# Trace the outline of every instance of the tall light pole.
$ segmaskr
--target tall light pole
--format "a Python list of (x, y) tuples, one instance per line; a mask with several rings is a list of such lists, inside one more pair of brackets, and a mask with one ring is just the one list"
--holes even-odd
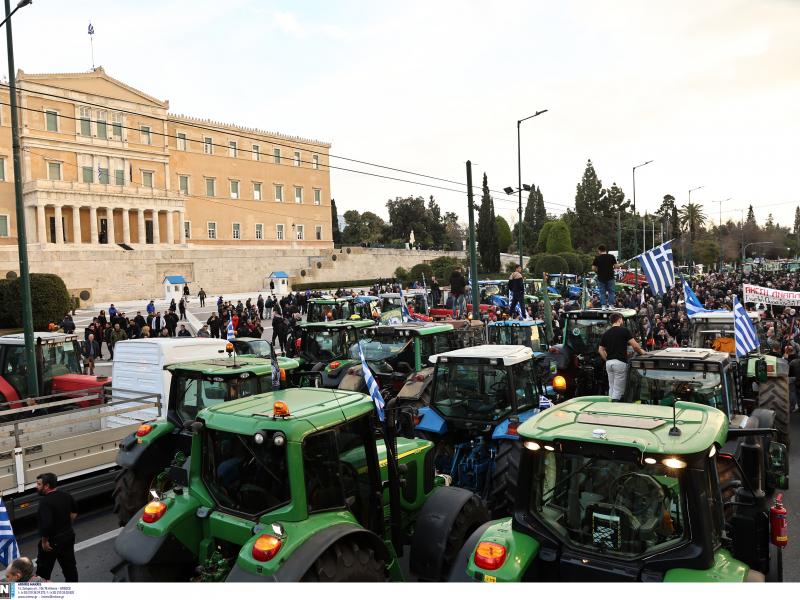
[(723, 250), (722, 227), (722, 223), (721, 208), (722, 204), (733, 199), (730, 197), (723, 200), (716, 200), (712, 201), (719, 204), (719, 223), (718, 227), (719, 235), (719, 265), (718, 270), (721, 271), (723, 265), (724, 257)]
[[(653, 160), (649, 160), (645, 162), (635, 166), (632, 168), (633, 190), (633, 204), (632, 211), (634, 218), (636, 214), (636, 189), (635, 170), (653, 162)], [(635, 225), (634, 227), (634, 251), (633, 256), (637, 256), (638, 244)], [(636, 285), (638, 286), (638, 276), (639, 272), (638, 265), (638, 260), (635, 270)], [(642, 251), (644, 252), (645, 248), (643, 243)], [(618, 252), (620, 252), (622, 248), (618, 248)]]
[(636, 211), (636, 188), (635, 171), (636, 169), (644, 166), (653, 162), (653, 160), (649, 160), (641, 164), (637, 165), (632, 168), (633, 188), (633, 202), (632, 211), (635, 215)]
[(519, 197), (518, 216), (518, 240), (520, 264), (524, 272), (525, 266), (523, 260), (523, 248), (522, 225), (523, 220), (522, 203), (521, 163), (521, 146), (520, 127), (522, 122), (538, 116), (548, 111), (548, 109), (542, 109), (544, 110), (539, 110), (534, 114), (517, 121), (518, 155), (518, 193)]
[(19, 9), (31, 3), (31, 0), (20, 0), (12, 12), (9, 0), (5, 0), (5, 19), (0, 25), (5, 24), (7, 37), (8, 68), (13, 154), (14, 184), (16, 207), (16, 223), (20, 272), (20, 288), (22, 317), (24, 334), (28, 392), (31, 397), (39, 396), (37, 369), (35, 354), (29, 268), (28, 262), (24, 203), (22, 189), (21, 156), (19, 136), (16, 82), (16, 74), (14, 62), (11, 16)]
[[(693, 267), (693, 243), (694, 241), (692, 232), (693, 230), (693, 223), (689, 223), (690, 230), (690, 234), (689, 255), (688, 265), (692, 273), (694, 272)], [(700, 186), (693, 188), (688, 191), (688, 202), (691, 206), (691, 196), (692, 192), (704, 188), (704, 186)]]

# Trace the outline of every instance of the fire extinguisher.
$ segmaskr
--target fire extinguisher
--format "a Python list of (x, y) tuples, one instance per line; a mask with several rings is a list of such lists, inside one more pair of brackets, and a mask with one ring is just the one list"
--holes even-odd
[(782, 553), (783, 549), (788, 543), (787, 511), (782, 502), (783, 494), (778, 494), (775, 499), (773, 505), (770, 509), (770, 542), (778, 548), (778, 580), (783, 582), (783, 574)]

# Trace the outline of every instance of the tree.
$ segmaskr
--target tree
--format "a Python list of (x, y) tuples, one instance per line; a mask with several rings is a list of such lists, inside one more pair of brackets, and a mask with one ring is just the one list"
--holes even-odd
[(333, 240), (334, 244), (341, 244), (341, 233), (339, 229), (338, 218), (338, 214), (335, 199), (331, 198), (331, 211), (332, 233)]
[(501, 253), (506, 253), (512, 242), (511, 231), (507, 221), (501, 216), (496, 216), (497, 233), (498, 243), (498, 248)]
[(368, 211), (361, 214), (354, 210), (349, 210), (344, 213), (346, 226), (342, 234), (343, 243), (350, 245), (360, 245), (364, 243), (372, 245), (384, 241), (384, 231), (386, 226), (383, 220), (376, 214)]
[(573, 249), (571, 240), (569, 226), (562, 220), (558, 220), (552, 222), (547, 239), (546, 250), (547, 254), (557, 254), (565, 252), (572, 252)]
[(669, 230), (670, 234), (669, 237), (673, 237), (677, 239), (681, 238), (680, 221), (677, 206), (673, 205), (671, 211), (669, 222)]
[(547, 250), (547, 242), (551, 231), (556, 221), (550, 221), (545, 224), (540, 231), (534, 253), (545, 253)]
[(611, 217), (616, 216), (617, 213), (621, 213), (627, 211), (631, 206), (631, 202), (625, 199), (625, 192), (614, 182), (610, 188), (606, 190), (606, 200), (608, 207), (608, 211), (606, 216)]
[(404, 243), (409, 241), (411, 231), (414, 231), (416, 243), (423, 247), (432, 245), (432, 237), (427, 228), (429, 224), (427, 211), (424, 197), (417, 197), (397, 198), (387, 201), (386, 205), (389, 213), (390, 233), (392, 241), (399, 243)]
[(458, 222), (458, 215), (453, 212), (446, 212), (442, 218), (442, 223), (444, 231), (444, 249), (449, 250), (462, 250), (465, 237), (465, 233), (464, 229)]
[(576, 186), (575, 205), (574, 214), (570, 215), (570, 227), (573, 239), (577, 240), (583, 250), (595, 247), (602, 235), (604, 228), (598, 226), (597, 219), (599, 215), (606, 216), (603, 205), (606, 201), (606, 190), (602, 188), (602, 183), (598, 178), (591, 160), (588, 159), (581, 182)]
[(680, 223), (684, 230), (689, 233), (689, 241), (693, 244), (696, 236), (700, 229), (705, 225), (707, 218), (701, 205), (693, 203), (688, 203), (679, 210)]
[(800, 247), (800, 206), (796, 207), (794, 223), (795, 247)]
[(536, 205), (534, 211), (534, 226), (533, 231), (534, 235), (538, 235), (538, 233), (547, 221), (549, 218), (546, 211), (541, 190), (537, 186), (536, 191)]
[[(548, 217), (546, 211), (541, 190), (532, 183), (531, 188), (526, 205), (523, 221), (531, 231), (534, 238), (532, 239), (537, 239), (538, 234)], [(523, 237), (529, 229), (523, 228)], [(522, 244), (530, 245), (524, 238)]]
[(716, 241), (709, 239), (704, 239), (698, 240), (693, 244), (693, 256), (696, 262), (702, 264), (713, 264), (717, 262), (719, 258), (719, 245)]
[(488, 179), (484, 172), (482, 198), (478, 216), (477, 233), (477, 242), (480, 255), (482, 268), (486, 272), (499, 272), (500, 268), (500, 262), (497, 229), (492, 197), (489, 192)]
[(433, 247), (439, 249), (445, 246), (445, 226), (442, 217), (440, 207), (431, 194), (428, 202), (426, 218), (426, 225), (430, 234)]

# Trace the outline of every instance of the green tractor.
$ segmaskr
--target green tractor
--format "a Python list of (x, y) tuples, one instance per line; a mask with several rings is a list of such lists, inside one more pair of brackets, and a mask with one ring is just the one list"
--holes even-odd
[[(392, 416), (380, 423), (372, 399), (364, 394), (314, 388), (295, 388), (256, 396), (202, 410), (188, 428), (192, 431), (192, 459), (183, 466), (170, 469), (174, 486), (138, 511), (115, 540), (115, 550), (123, 561), (113, 569), (115, 581), (152, 581), (311, 582), (402, 581), (409, 577), (431, 581), (445, 579), (464, 541), (490, 516), (479, 497), (467, 490), (442, 485), (443, 479), (434, 475), (430, 442), (395, 437)], [(391, 400), (386, 407), (387, 416), (393, 411)], [(408, 561), (400, 559), (408, 547)]]
[(377, 299), (373, 297), (362, 296), (360, 297), (328, 298), (313, 298), (308, 301), (307, 308), (306, 322), (310, 323), (339, 320), (358, 319), (372, 320), (377, 303)]
[[(113, 494), (113, 509), (121, 525), (125, 525), (139, 509), (146, 504), (151, 489), (163, 489), (169, 482), (166, 472), (178, 451), (188, 455), (191, 445), (191, 437), (183, 425), (195, 419), (201, 409), (234, 399), (251, 396), (272, 390), (272, 362), (264, 359), (239, 357), (236, 361), (220, 359), (175, 364), (165, 367), (171, 374), (169, 398), (166, 404), (166, 419), (142, 424), (136, 432), (123, 439), (115, 461), (121, 468), (116, 478)], [(286, 373), (298, 367), (297, 361), (279, 357), (280, 375), (284, 385), (286, 380)]]
[[(740, 465), (762, 462), (762, 447), (754, 437), (770, 432), (762, 429), (729, 429), (726, 414), (708, 405), (679, 401), (670, 406), (611, 403), (607, 397), (584, 397), (568, 401), (529, 419), (518, 428), (525, 449), (521, 456), (513, 517), (485, 524), (472, 535), (454, 563), (451, 581), (511, 582), (516, 581), (612, 581), (719, 582), (764, 581), (770, 565), (770, 508), (763, 489), (744, 475)], [(722, 450), (730, 440), (743, 439), (741, 461)], [(786, 462), (775, 461), (774, 471), (786, 470)], [(731, 502), (724, 502), (725, 491), (732, 495)]]

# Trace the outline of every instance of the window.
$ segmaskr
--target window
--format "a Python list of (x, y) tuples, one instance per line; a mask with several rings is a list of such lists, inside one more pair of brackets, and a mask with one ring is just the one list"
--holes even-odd
[(189, 221), (184, 221), (183, 226), (184, 224), (184, 232), (186, 240), (191, 239), (191, 222)]
[(151, 128), (148, 126), (142, 125), (140, 128), (141, 143), (147, 145), (151, 145)]
[(259, 223), (255, 223), (255, 239), (258, 240), (263, 240), (263, 224)]
[(122, 138), (122, 128), (123, 130), (122, 121), (122, 113), (117, 112), (112, 114), (112, 136), (114, 139), (121, 140)]
[(209, 239), (216, 239), (216, 222), (208, 222), (207, 224), (208, 238)]
[(274, 184), (275, 196), (275, 201), (278, 202), (283, 202), (283, 185), (276, 184), (275, 186)]
[(296, 228), (296, 238), (299, 242), (300, 241), (304, 240), (304, 225), (297, 225)]
[(181, 194), (188, 195), (189, 191), (189, 177), (186, 175), (179, 175), (179, 191)]
[(320, 205), (321, 203), (321, 189), (316, 188), (315, 187), (313, 191), (314, 193), (314, 204), (316, 205)]
[(50, 132), (58, 132), (58, 112), (53, 110), (45, 110), (46, 126), (46, 130)]
[(274, 159), (274, 163), (277, 164), (281, 164), (281, 150), (278, 148), (274, 148), (274, 153), (273, 151)]
[(301, 155), (299, 151), (295, 151), (294, 154), (294, 166), (298, 166), (298, 168), (301, 164)]
[(109, 169), (107, 168), (98, 167), (98, 179), (99, 183), (104, 184), (109, 184)]
[(276, 239), (279, 240), (284, 240), (284, 225), (282, 224), (276, 224)]
[(299, 186), (295, 186), (294, 191), (295, 203), (300, 204), (302, 204), (303, 200), (303, 188)]
[(8, 215), (0, 215), (0, 237), (9, 237), (9, 232), (8, 222), (9, 218)]
[(237, 157), (238, 151), (237, 142), (235, 141), (230, 141), (229, 144), (229, 156), (235, 158)]
[(142, 171), (142, 186), (144, 187), (153, 188), (154, 176), (154, 171)]
[(107, 124), (107, 111), (103, 110), (98, 111), (98, 116), (96, 125), (97, 131), (97, 137), (101, 139), (108, 139)]
[(185, 133), (177, 133), (177, 149), (180, 151), (186, 151), (187, 147), (187, 139)]
[(213, 141), (211, 137), (204, 137), (204, 153), (207, 154), (213, 154)]
[(210, 197), (215, 197), (215, 178), (206, 178), (206, 195)]
[(233, 223), (232, 226), (232, 235), (233, 239), (241, 239), (240, 223)]
[(256, 161), (260, 160), (260, 146), (253, 143), (252, 148), (252, 160)]
[(115, 175), (115, 184), (119, 186), (123, 186), (125, 183), (124, 174), (124, 170), (122, 169), (117, 169), (114, 171)]
[(233, 199), (239, 199), (239, 180), (230, 180), (230, 197)]
[(61, 173), (61, 163), (57, 162), (48, 162), (48, 180), (62, 180)]
[(313, 169), (319, 169), (319, 156), (315, 154), (312, 157)]
[(253, 198), (258, 201), (262, 200), (262, 184), (259, 182), (254, 182), (253, 185)]
[(6, 158), (4, 157), (0, 157), (0, 181), (6, 181), (6, 174), (5, 176), (6, 170)]
[(315, 228), (315, 239), (319, 241), (322, 240), (322, 226), (318, 225)]
[(91, 111), (89, 107), (80, 107), (79, 112), (80, 131), (80, 135), (88, 137), (92, 136), (91, 135)]

